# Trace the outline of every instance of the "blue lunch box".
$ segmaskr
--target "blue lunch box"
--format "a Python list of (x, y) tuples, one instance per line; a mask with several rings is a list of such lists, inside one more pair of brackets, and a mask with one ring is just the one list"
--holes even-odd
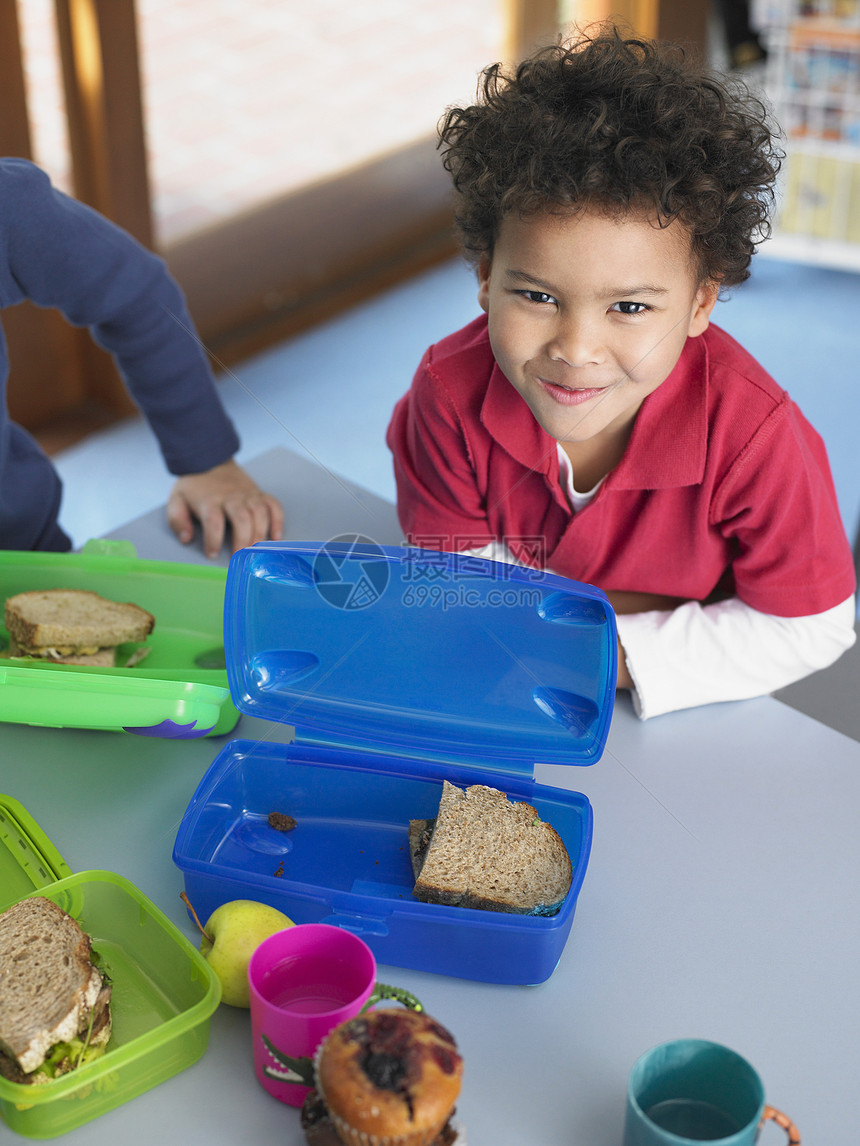
[[(584, 794), (535, 783), (534, 764), (591, 765), (602, 756), (614, 704), (618, 652), (614, 613), (601, 590), (548, 573), (450, 553), (381, 546), (349, 535), (329, 542), (263, 542), (235, 554), (228, 569), (224, 627), (227, 670), (232, 698), (239, 711), (296, 729), (290, 744), (232, 739), (209, 767), (189, 803), (176, 838), (173, 859), (184, 875), (185, 891), (201, 919), (227, 900), (248, 898), (271, 904), (297, 923), (325, 922), (353, 930), (369, 944), (378, 962), (485, 982), (535, 984), (550, 978), (568, 938), (591, 847), (593, 811)], [(560, 833), (574, 867), (571, 889), (557, 914), (532, 916), (428, 904), (414, 900), (408, 821), (435, 816), (445, 778), (459, 787), (485, 783), (529, 804)], [(286, 832), (270, 825), (271, 813), (292, 817), (296, 826)]]

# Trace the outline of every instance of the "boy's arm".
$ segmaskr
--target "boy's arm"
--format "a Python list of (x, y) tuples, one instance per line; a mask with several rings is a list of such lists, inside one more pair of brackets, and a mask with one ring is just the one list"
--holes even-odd
[(672, 711), (708, 703), (745, 699), (768, 694), (832, 664), (855, 642), (855, 599), (853, 595), (834, 608), (808, 617), (784, 617), (761, 613), (735, 597), (708, 606), (689, 601), (673, 609), (617, 615), (620, 650), (629, 682), (625, 686), (619, 670), (619, 687), (632, 687), (635, 710), (644, 719)]
[[(615, 611), (618, 630), (617, 688), (633, 691), (634, 706), (641, 719), (707, 703), (750, 698), (771, 692), (832, 664), (855, 642), (855, 600), (853, 596), (835, 608), (810, 617), (786, 618), (760, 613), (735, 597), (707, 606), (657, 594), (611, 591), (606, 593)], [(469, 552), (476, 556), (519, 564), (502, 543), (497, 542)]]
[(672, 610), (684, 603), (683, 599), (658, 594), (622, 591), (608, 591), (607, 595), (617, 616), (659, 610)]
[(25, 299), (59, 309), (72, 324), (89, 327), (95, 340), (114, 356), (125, 383), (152, 428), (169, 471), (180, 478), (174, 501), (173, 522), (180, 538), (190, 532), (179, 504), (202, 521), (206, 550), (211, 554), (229, 523), (235, 540), (280, 535), (280, 508), (231, 460), (240, 445), (236, 431), (220, 400), (205, 351), (194, 328), (183, 297), (162, 260), (95, 211), (55, 190), (44, 172), (23, 160), (2, 160), (3, 221), (0, 257), (0, 305), (10, 305)]
[[(677, 599), (655, 594), (639, 593), (620, 591), (611, 591), (606, 594), (617, 616), (621, 614), (630, 614), (655, 610), (672, 610), (683, 602)], [(471, 556), (521, 565), (503, 542), (494, 541), (479, 548), (473, 548), (467, 551)], [(634, 685), (627, 666), (625, 651), (619, 638), (618, 643), (617, 674), (617, 687), (621, 689), (633, 689)]]
[(633, 690), (634, 706), (642, 718), (697, 705), (766, 695), (834, 663), (856, 640), (854, 597), (856, 584), (851, 553), (843, 528), (823, 443), (786, 395), (733, 460), (710, 505), (710, 517), (735, 548), (731, 566), (736, 595), (704, 606), (695, 600), (634, 612), (616, 608), (624, 679)]
[[(621, 591), (609, 591), (607, 595), (617, 616), (656, 611), (673, 610), (683, 603), (681, 599), (655, 594)], [(617, 687), (621, 689), (632, 690), (634, 685), (627, 663), (626, 652), (619, 637), (618, 644), (617, 673)]]
[(220, 401), (205, 352), (196, 335), (181, 292), (166, 270), (164, 262), (100, 214), (53, 188), (45, 172), (22, 160), (2, 160), (2, 258), (0, 262), (0, 302), (4, 307), (28, 299), (40, 306), (57, 308), (73, 325), (89, 328), (96, 341), (114, 356), (129, 391), (146, 416), (158, 440), (169, 472), (176, 474), (204, 472), (232, 457), (238, 448), (237, 434)]

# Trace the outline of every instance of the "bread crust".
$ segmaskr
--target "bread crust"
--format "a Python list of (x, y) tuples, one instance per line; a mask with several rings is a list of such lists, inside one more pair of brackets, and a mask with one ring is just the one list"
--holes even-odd
[(89, 1029), (91, 1017), (98, 1041), (106, 1041), (109, 1034), (110, 987), (91, 960), (91, 940), (72, 918), (50, 899), (38, 896), (25, 899), (0, 914), (0, 1050), (18, 1065), (25, 1075), (41, 1066), (47, 1053), (56, 1043), (69, 1041)]
[(100, 648), (93, 653), (83, 652), (71, 653), (67, 654), (52, 648), (43, 648), (30, 651), (20, 647), (14, 636), (10, 636), (8, 656), (13, 658), (28, 657), (44, 660), (58, 664), (87, 665), (95, 667), (116, 667), (116, 647)]
[(54, 589), (28, 591), (7, 598), (4, 607), (6, 629), (24, 651), (49, 648), (66, 650), (66, 656), (82, 650), (92, 651), (125, 643), (143, 641), (155, 627), (155, 617), (146, 610), (130, 602), (115, 602), (89, 590)]
[[(413, 894), (420, 902), (521, 914), (551, 914), (556, 913), (572, 885), (572, 865), (565, 845), (555, 828), (541, 819), (534, 808), (523, 801), (510, 801), (503, 792), (485, 785), (473, 785), (464, 790), (443, 780), (443, 793), (422, 863), (420, 853), (412, 851), (413, 870), (418, 869)], [(410, 847), (423, 840), (420, 830), (411, 828)], [(414, 826), (428, 821), (413, 821)]]

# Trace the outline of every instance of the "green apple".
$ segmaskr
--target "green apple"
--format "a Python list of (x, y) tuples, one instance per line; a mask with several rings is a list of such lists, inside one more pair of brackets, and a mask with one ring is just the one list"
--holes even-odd
[(214, 910), (206, 923), (200, 949), (222, 983), (222, 1002), (232, 1006), (248, 1008), (250, 1004), (248, 980), (248, 966), (252, 955), (261, 942), (271, 935), (294, 925), (292, 920), (276, 909), (264, 903), (244, 899), (227, 902)]

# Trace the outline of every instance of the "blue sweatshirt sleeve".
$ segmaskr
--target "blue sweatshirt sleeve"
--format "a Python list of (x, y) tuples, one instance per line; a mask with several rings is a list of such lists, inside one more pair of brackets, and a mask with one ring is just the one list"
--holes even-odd
[(58, 308), (73, 325), (88, 327), (97, 343), (113, 355), (127, 388), (148, 421), (159, 444), (168, 470), (174, 474), (202, 472), (229, 459), (240, 446), (235, 429), (222, 406), (205, 352), (196, 333), (181, 292), (162, 260), (98, 213), (53, 188), (46, 174), (26, 160), (4, 159), (0, 161), (0, 308), (28, 299), (40, 306)]

